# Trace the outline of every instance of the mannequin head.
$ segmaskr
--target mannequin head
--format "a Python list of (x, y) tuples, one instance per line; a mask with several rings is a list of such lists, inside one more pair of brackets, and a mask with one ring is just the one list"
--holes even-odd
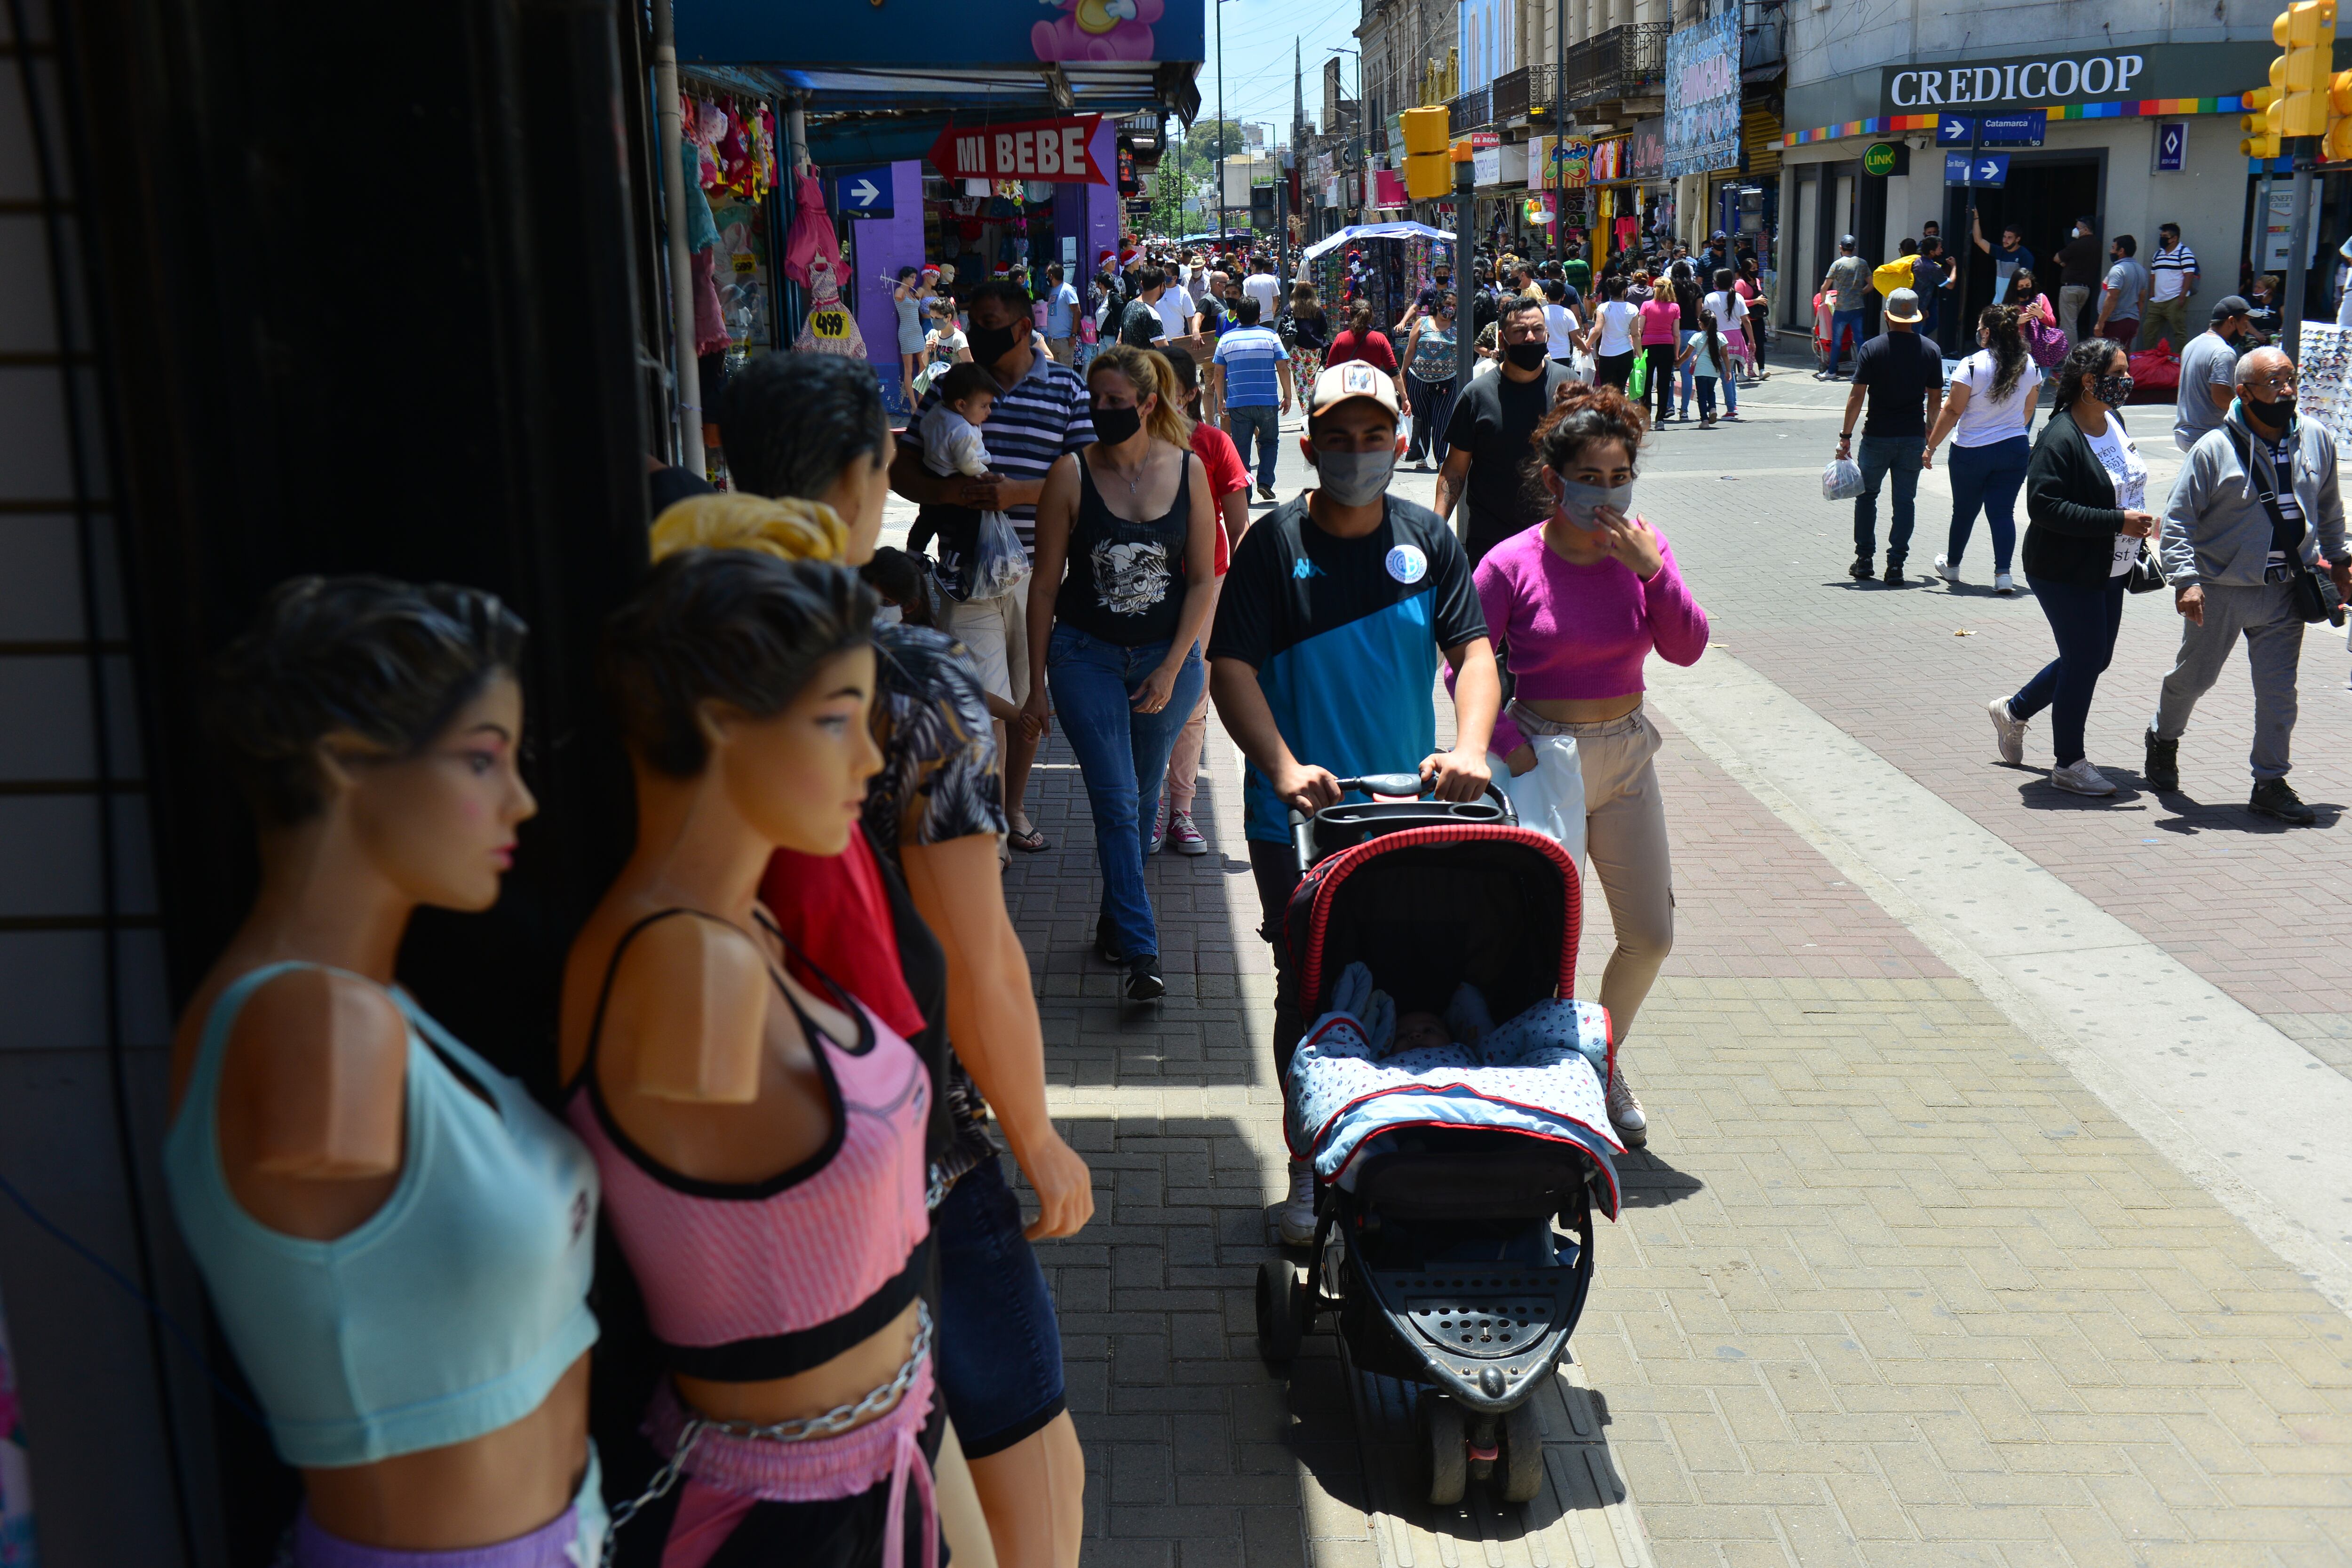
[(813, 855), (840, 854), (859, 815), (867, 781), (881, 764), (866, 722), (875, 682), (870, 633), (876, 596), (855, 573), (830, 564), (786, 561), (744, 550), (688, 549), (656, 563), (643, 585), (605, 624), (601, 669), (645, 791), (682, 784), (718, 797), (761, 842)]
[(473, 911), (494, 903), (515, 846), (515, 827), (537, 809), (518, 769), (523, 704), (516, 676), (525, 627), (495, 596), (467, 587), (411, 584), (372, 577), (289, 579), (271, 593), (255, 623), (215, 664), (210, 725), (256, 815), (266, 862), (323, 847), (331, 858), (366, 868), (408, 901)]
[(823, 502), (833, 509), (848, 530), (843, 560), (854, 567), (869, 559), (879, 538), (895, 444), (878, 384), (866, 364), (832, 355), (793, 353), (767, 354), (752, 361), (727, 382), (719, 422), (729, 471), (740, 490), (749, 495)]

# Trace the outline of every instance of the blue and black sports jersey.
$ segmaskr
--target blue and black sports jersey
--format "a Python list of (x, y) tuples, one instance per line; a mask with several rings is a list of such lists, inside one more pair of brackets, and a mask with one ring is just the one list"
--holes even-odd
[[(1251, 664), (1279, 731), (1297, 759), (1344, 777), (1413, 770), (1436, 749), (1433, 691), (1441, 651), (1487, 635), (1466, 555), (1452, 531), (1428, 509), (1389, 496), (1381, 526), (1360, 539), (1337, 539), (1314, 524), (1304, 495), (1286, 503), (1248, 531), (1234, 552), (1222, 589), (1207, 656)], [(1270, 779), (1253, 763), (1245, 778), (1246, 837), (1288, 843), (1288, 809), (1274, 794)]]

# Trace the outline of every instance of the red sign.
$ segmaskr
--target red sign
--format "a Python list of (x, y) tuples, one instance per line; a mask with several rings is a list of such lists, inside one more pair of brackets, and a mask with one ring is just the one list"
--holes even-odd
[(1382, 208), (1403, 207), (1409, 205), (1409, 197), (1402, 175), (1400, 172), (1382, 169), (1374, 171), (1375, 189), (1374, 205)]
[(1500, 144), (1500, 133), (1490, 132), (1472, 132), (1469, 136), (1469, 141), (1474, 151), (1481, 151), (1497, 148)]
[(1103, 117), (1098, 113), (1064, 119), (977, 125), (950, 123), (929, 151), (929, 162), (947, 179), (1025, 180), (1112, 184), (1112, 176), (1092, 158), (1089, 145)]

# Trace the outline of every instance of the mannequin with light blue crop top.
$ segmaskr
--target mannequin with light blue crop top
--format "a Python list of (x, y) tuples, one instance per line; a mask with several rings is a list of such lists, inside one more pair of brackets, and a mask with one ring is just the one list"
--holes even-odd
[(520, 774), (521, 623), (479, 591), (362, 577), (282, 584), (215, 671), (215, 727), (257, 812), (261, 876), (255, 905), (196, 993), (174, 1040), (175, 1098), (163, 1162), (174, 1215), (282, 1460), (303, 1472), (307, 1491), (279, 1561), (295, 1568), (576, 1568), (595, 1563), (608, 1531), (597, 1464), (586, 1436), (587, 1352), (599, 1331), (589, 1304), (600, 1179), (585, 1147), (512, 1079), (443, 1029), (392, 978), (402, 934), (418, 904), (476, 911), (496, 901), (520, 824), (537, 809)]

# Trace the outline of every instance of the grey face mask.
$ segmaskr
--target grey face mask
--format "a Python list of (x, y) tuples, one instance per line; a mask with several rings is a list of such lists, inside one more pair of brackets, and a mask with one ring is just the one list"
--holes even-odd
[(1598, 526), (1595, 512), (1596, 508), (1608, 507), (1627, 517), (1632, 517), (1633, 486), (1631, 481), (1617, 487), (1593, 486), (1562, 478), (1558, 480), (1556, 492), (1561, 515), (1573, 526), (1589, 531)]
[(1380, 499), (1388, 488), (1397, 458), (1392, 443), (1370, 452), (1340, 453), (1318, 450), (1315, 458), (1321, 489), (1337, 504), (1348, 507), (1365, 506)]

